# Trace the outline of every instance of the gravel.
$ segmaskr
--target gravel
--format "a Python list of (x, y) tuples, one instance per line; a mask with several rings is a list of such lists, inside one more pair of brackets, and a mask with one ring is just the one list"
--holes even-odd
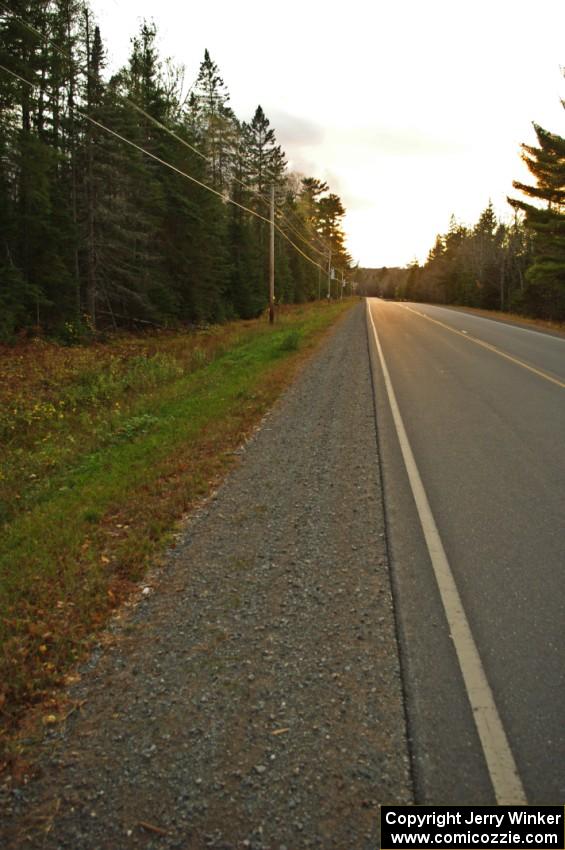
[(297, 848), (375, 849), (378, 845), (378, 804), (413, 802), (402, 692), (388, 565), (363, 305), (349, 312), (242, 451), (242, 461), (211, 500), (190, 519), (164, 567), (147, 582), (136, 605), (116, 623), (111, 641), (103, 642), (68, 695), (80, 707), (60, 726), (46, 732), (36, 779), (17, 787), (7, 782), (1, 791), (0, 847), (84, 850), (134, 848), (293, 850)]

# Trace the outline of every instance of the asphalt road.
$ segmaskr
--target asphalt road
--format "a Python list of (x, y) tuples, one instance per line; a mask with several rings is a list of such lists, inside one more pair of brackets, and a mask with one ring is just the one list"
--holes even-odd
[[(436, 306), (387, 302), (372, 298), (368, 302), (412, 451), (528, 802), (557, 805), (565, 799), (565, 339)], [(494, 803), (495, 795), (409, 482), (369, 321), (381, 459), (383, 466), (389, 540), (401, 641), (419, 803)]]

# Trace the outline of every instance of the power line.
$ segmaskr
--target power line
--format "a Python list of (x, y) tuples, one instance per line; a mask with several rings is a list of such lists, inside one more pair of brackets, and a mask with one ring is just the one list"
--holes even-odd
[(298, 232), (295, 227), (292, 226), (288, 219), (284, 214), (280, 213), (281, 217), (286, 223), (290, 230), (296, 235), (304, 242), (312, 248), (315, 252), (321, 256), (326, 257), (330, 248), (328, 247), (324, 252), (318, 248), (309, 240)]
[[(157, 126), (209, 163), (213, 160), (195, 147), (179, 136), (172, 130), (146, 111), (127, 96), (122, 95), (122, 98), (131, 106)], [(327, 252), (322, 252), (292, 226), (286, 217), (280, 210), (276, 210), (281, 219), (286, 222), (287, 226), (296, 236), (313, 250), (321, 256), (326, 256)], [(232, 174), (231, 179), (249, 191), (270, 206), (270, 199), (268, 199), (261, 193), (248, 184), (238, 178), (236, 175)]]
[[(82, 67), (76, 59), (67, 51), (62, 48), (31, 24), (15, 16), (7, 6), (0, 0), (0, 6), (10, 13), (11, 19), (38, 37), (43, 43), (51, 46), (62, 56), (78, 67), (89, 79), (98, 81), (87, 68)], [(198, 156), (208, 162), (212, 162), (211, 158), (184, 139), (141, 107), (127, 95), (121, 94), (120, 97), (130, 106), (162, 130), (166, 132)], [(233, 174), (232, 178), (268, 204), (270, 204), (270, 200), (242, 181)]]
[[(89, 70), (81, 67), (76, 59), (32, 25), (15, 16), (6, 4), (0, 0), (0, 6), (11, 15), (11, 19), (38, 37), (43, 43), (51, 45), (57, 52), (71, 63), (76, 65), (88, 78), (98, 83)], [(184, 139), (141, 107), (134, 101), (126, 95), (120, 95), (124, 101), (156, 126), (174, 138), (198, 156), (208, 162), (212, 162), (211, 158)], [(314, 245), (312, 241), (303, 236), (289, 221), (285, 214), (278, 210), (277, 211), (281, 219), (286, 222), (288, 228), (307, 246), (321, 256), (326, 257), (331, 248), (324, 243), (316, 233), (316, 236), (322, 243), (327, 250), (322, 251)], [(230, 178), (239, 184), (270, 206), (270, 200), (251, 186), (232, 174)], [(284, 233), (281, 228), (275, 225), (281, 234), (304, 256), (303, 252)], [(233, 201), (234, 204), (239, 206), (246, 211), (255, 214), (255, 212)], [(259, 214), (255, 215), (263, 220), (268, 220)], [(294, 218), (299, 221), (298, 217), (293, 214)], [(271, 173), (271, 179), (275, 179)], [(23, 78), (18, 78), (24, 82)]]
[[(75, 107), (76, 113), (90, 122), (166, 167), (206, 190), (212, 193), (224, 201), (233, 205), (271, 225), (270, 220), (255, 211), (214, 189), (191, 175), (159, 157), (136, 143), (118, 133), (90, 116), (81, 110)], [(318, 268), (323, 268), (305, 253), (284, 232), (280, 226), (275, 222), (274, 227), (305, 259)], [(0, 69), (32, 88), (38, 84), (25, 79), (2, 64), (0, 64)]]
[[(198, 156), (208, 162), (212, 162), (211, 158), (184, 139), (141, 107), (134, 101), (126, 95), (119, 95), (124, 101), (156, 126), (174, 138)], [(98, 80), (86, 69), (82, 68), (74, 57), (56, 44), (32, 25), (15, 16), (9, 8), (0, 0), (0, 7), (9, 12), (11, 19), (37, 36), (42, 42), (50, 45), (62, 56), (75, 65), (90, 79)], [(279, 209), (277, 211), (281, 219), (286, 222), (288, 228), (305, 244), (319, 255), (325, 257), (330, 249), (326, 246), (326, 250), (322, 251), (293, 227), (286, 216)], [(269, 206), (271, 201), (251, 186), (232, 174), (230, 178), (254, 194)], [(281, 234), (298, 250), (303, 253), (283, 232), (279, 227), (275, 225)], [(258, 217), (268, 221), (266, 218), (257, 213)], [(244, 206), (241, 207), (248, 212), (253, 212)]]

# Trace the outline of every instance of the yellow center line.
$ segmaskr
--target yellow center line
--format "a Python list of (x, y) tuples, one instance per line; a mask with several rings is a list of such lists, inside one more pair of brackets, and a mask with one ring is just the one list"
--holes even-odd
[(443, 322), (406, 305), (399, 305), (405, 309), (442, 327), (459, 336), (497, 354), (561, 388), (565, 389), (565, 382), (553, 377), (545, 372), (536, 368), (513, 356), (506, 353), (495, 346), (479, 339), (467, 333), (454, 328)]

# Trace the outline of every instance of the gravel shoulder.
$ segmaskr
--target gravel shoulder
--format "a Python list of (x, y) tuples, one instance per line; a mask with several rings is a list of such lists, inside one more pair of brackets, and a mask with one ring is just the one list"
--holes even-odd
[(291, 850), (304, 847), (373, 850), (378, 846), (378, 804), (413, 802), (400, 673), (390, 583), (364, 311), (362, 303), (347, 314), (243, 450), (242, 461), (211, 500), (193, 516), (148, 593), (120, 622), (113, 640), (95, 654), (70, 696), (82, 707), (46, 736), (38, 777), (26, 785), (1, 789), (0, 846), (7, 848), (71, 848), (77, 850), (140, 848)]

